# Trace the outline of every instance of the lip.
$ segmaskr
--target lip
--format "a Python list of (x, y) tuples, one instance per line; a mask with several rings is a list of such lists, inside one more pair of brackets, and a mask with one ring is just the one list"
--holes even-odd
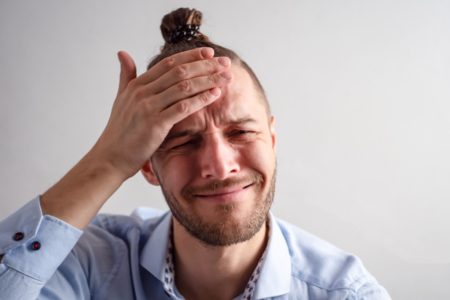
[(199, 194), (193, 195), (198, 199), (216, 202), (234, 202), (243, 199), (242, 194), (249, 190), (249, 188), (253, 186), (255, 184), (253, 183), (246, 185), (242, 187), (233, 187), (221, 189), (213, 192), (214, 193), (209, 193)]

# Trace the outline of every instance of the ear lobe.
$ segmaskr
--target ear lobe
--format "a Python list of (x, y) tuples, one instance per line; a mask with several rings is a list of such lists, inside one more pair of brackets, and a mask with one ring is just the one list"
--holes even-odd
[(151, 160), (149, 160), (142, 166), (141, 171), (141, 172), (145, 178), (149, 183), (153, 185), (158, 186), (160, 185), (159, 181), (154, 171)]

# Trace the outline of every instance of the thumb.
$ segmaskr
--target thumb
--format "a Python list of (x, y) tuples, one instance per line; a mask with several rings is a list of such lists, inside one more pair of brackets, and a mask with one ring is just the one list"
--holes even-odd
[(123, 51), (119, 51), (117, 55), (120, 62), (121, 68), (119, 86), (118, 90), (118, 94), (119, 94), (126, 88), (128, 84), (132, 79), (136, 78), (136, 67), (134, 62), (130, 55), (127, 52)]

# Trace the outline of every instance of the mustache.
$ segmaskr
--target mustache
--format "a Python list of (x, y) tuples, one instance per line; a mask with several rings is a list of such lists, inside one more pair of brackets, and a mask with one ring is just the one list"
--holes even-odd
[(236, 187), (242, 187), (247, 186), (253, 184), (257, 184), (257, 185), (261, 184), (263, 180), (263, 176), (257, 172), (251, 174), (242, 176), (240, 177), (236, 177), (228, 178), (224, 180), (212, 180), (205, 184), (196, 186), (187, 186), (181, 190), (181, 194), (185, 197), (189, 199), (194, 197), (195, 195), (207, 193), (213, 193), (217, 191), (225, 188)]

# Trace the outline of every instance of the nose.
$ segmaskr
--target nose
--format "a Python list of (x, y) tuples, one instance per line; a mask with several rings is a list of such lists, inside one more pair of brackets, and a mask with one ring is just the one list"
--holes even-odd
[(238, 160), (238, 154), (237, 150), (233, 148), (225, 138), (219, 134), (213, 134), (205, 139), (199, 154), (199, 160), (202, 178), (209, 179), (217, 179), (221, 180), (225, 179), (231, 175), (236, 174), (240, 171)]

